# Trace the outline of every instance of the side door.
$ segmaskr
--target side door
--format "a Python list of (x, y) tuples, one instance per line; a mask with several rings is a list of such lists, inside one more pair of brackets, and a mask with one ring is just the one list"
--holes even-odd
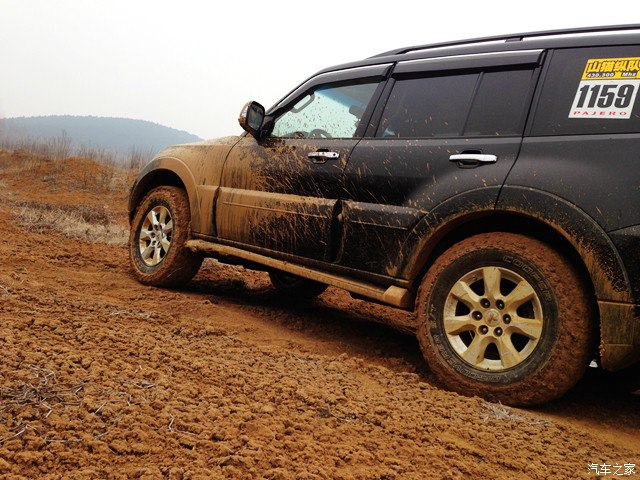
[(353, 151), (345, 171), (345, 196), (342, 208), (344, 235), (340, 264), (374, 273), (401, 278), (410, 258), (406, 252), (411, 231), (425, 216), (431, 227), (436, 227), (441, 218), (494, 207), (500, 189), (516, 159), (522, 142), (522, 133), (538, 74), (538, 65), (543, 51), (530, 51), (472, 55), (398, 63), (387, 86), (366, 136)]
[(342, 177), (352, 149), (362, 137), (366, 128), (365, 115), (370, 116), (372, 105), (382, 89), (382, 79), (389, 66), (372, 67), (319, 75), (305, 83), (269, 112), (266, 135), (257, 140), (247, 134), (231, 151), (223, 168), (220, 190), (216, 205), (216, 230), (220, 240), (264, 250), (324, 261), (331, 260), (334, 255), (332, 247), (332, 231), (341, 193)]

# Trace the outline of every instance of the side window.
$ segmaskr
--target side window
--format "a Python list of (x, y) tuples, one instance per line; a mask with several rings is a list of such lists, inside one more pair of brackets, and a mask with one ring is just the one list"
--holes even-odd
[(271, 137), (286, 138), (350, 138), (354, 137), (363, 115), (379, 83), (379, 81), (346, 85), (326, 85), (320, 86), (309, 92), (293, 105), (289, 107), (275, 120), (271, 133)]
[(459, 136), (462, 132), (471, 101), (478, 74), (398, 79), (395, 84), (385, 107), (382, 118), (376, 136), (381, 137), (412, 138), (444, 137)]
[(471, 110), (464, 133), (465, 136), (499, 136), (518, 135), (522, 134), (526, 112), (530, 99), (529, 94), (533, 77), (533, 70), (528, 69), (520, 70), (496, 71), (483, 73)]
[(405, 79), (397, 79), (384, 111), (377, 133), (377, 137), (418, 138), (443, 137), (521, 135), (532, 83), (533, 70), (529, 68), (500, 70), (452, 75)]
[(640, 47), (635, 46), (582, 48), (558, 50), (554, 51), (542, 89), (535, 116), (531, 134), (536, 136), (623, 133), (640, 132), (640, 104), (638, 92), (640, 88)]

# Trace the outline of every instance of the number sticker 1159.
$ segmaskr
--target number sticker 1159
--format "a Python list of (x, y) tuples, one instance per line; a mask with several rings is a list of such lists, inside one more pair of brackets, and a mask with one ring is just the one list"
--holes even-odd
[(598, 81), (581, 81), (569, 115), (570, 118), (587, 118), (626, 119), (630, 118), (632, 108), (638, 89), (638, 84), (640, 81), (615, 81), (602, 80)]

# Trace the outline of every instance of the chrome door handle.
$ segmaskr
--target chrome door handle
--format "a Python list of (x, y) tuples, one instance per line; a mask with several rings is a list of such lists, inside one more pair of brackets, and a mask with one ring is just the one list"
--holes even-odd
[(339, 159), (339, 152), (319, 150), (321, 151), (317, 151), (308, 153), (308, 158), (312, 159), (313, 163), (325, 163), (327, 159)]
[(491, 164), (497, 162), (497, 155), (485, 154), (477, 152), (462, 152), (464, 153), (450, 155), (449, 160), (457, 163), (458, 168), (465, 169), (473, 169), (485, 164)]
[(454, 154), (449, 157), (449, 160), (455, 162), (466, 162), (489, 163), (495, 163), (497, 160), (497, 156), (490, 154), (479, 154), (464, 153), (460, 154)]

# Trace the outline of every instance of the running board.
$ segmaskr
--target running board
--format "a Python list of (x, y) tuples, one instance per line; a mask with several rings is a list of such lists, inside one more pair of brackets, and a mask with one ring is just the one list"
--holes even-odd
[(353, 293), (376, 300), (380, 302), (401, 308), (411, 308), (414, 299), (413, 294), (407, 289), (395, 286), (391, 286), (385, 289), (371, 284), (352, 280), (336, 275), (323, 272), (312, 268), (301, 266), (282, 260), (276, 259), (230, 246), (217, 244), (201, 240), (190, 240), (186, 242), (186, 247), (192, 251), (212, 255), (230, 256), (247, 260), (279, 270), (312, 280), (341, 288)]

